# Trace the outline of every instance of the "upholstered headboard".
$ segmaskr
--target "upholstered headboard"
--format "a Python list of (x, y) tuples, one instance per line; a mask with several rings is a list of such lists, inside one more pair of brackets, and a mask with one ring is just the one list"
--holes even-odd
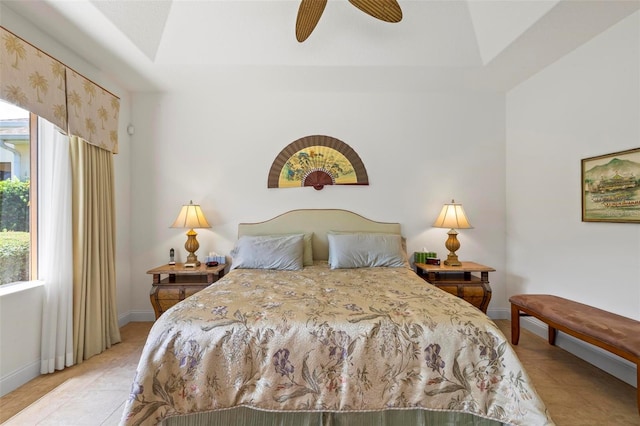
[(401, 234), (401, 227), (399, 223), (376, 222), (350, 211), (338, 209), (301, 209), (290, 211), (263, 222), (251, 223), (240, 223), (238, 227), (238, 237), (246, 235), (263, 235), (289, 233), (313, 233), (312, 243), (313, 251), (313, 259), (318, 260), (328, 260), (328, 244), (327, 231), (346, 231)]

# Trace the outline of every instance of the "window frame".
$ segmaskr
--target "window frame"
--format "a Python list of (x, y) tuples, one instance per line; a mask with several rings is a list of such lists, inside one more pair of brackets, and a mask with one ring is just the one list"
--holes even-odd
[[(38, 222), (38, 179), (39, 175), (38, 170), (38, 151), (39, 139), (38, 124), (40, 117), (32, 112), (26, 111), (28, 113), (27, 126), (29, 132), (28, 136), (29, 148), (29, 194), (28, 213), (29, 250), (27, 271), (27, 275), (23, 281), (17, 281), (0, 285), (0, 296), (31, 288), (38, 284)], [(6, 100), (0, 100), (4, 103), (8, 103)]]
[(39, 139), (38, 130), (38, 124), (39, 116), (30, 112), (29, 117), (30, 167), (29, 215), (30, 249), (30, 261), (29, 280), (34, 281), (38, 280), (38, 179), (39, 175), (38, 170), (38, 143)]

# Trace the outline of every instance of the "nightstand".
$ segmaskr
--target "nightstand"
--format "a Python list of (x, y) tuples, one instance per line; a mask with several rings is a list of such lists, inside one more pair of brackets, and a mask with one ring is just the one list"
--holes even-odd
[(194, 294), (215, 282), (224, 275), (225, 263), (214, 267), (207, 267), (203, 262), (200, 266), (194, 267), (184, 267), (184, 264), (178, 263), (174, 265), (164, 265), (147, 271), (147, 274), (153, 275), (153, 282), (150, 294), (150, 300), (155, 312), (156, 319), (171, 307), (180, 301)]
[(416, 263), (416, 273), (426, 281), (447, 292), (457, 296), (465, 300), (478, 308), (483, 312), (486, 313), (491, 297), (491, 289), (488, 278), (489, 271), (494, 273), (495, 269), (490, 267), (473, 262), (463, 261), (461, 266), (433, 265), (421, 263)]

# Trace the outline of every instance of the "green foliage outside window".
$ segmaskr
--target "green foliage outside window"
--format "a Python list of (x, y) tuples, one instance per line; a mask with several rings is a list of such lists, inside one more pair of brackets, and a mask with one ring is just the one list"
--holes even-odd
[(25, 281), (29, 279), (30, 236), (29, 231), (29, 193), (30, 181), (23, 182), (14, 179), (0, 181), (0, 285), (20, 281)]
[(29, 279), (30, 236), (28, 232), (12, 232), (4, 231), (0, 233), (0, 285), (21, 281), (25, 281)]
[(0, 181), (0, 231), (16, 231), (29, 232), (29, 192), (30, 184), (29, 180), (21, 181), (15, 179)]

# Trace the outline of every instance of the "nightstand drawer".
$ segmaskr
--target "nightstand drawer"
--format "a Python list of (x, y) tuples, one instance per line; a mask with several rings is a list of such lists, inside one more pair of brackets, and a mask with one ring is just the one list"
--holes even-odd
[(172, 306), (207, 287), (224, 275), (224, 264), (213, 267), (207, 267), (203, 263), (201, 266), (193, 268), (186, 268), (181, 264), (175, 265), (165, 265), (151, 270), (146, 273), (153, 275), (153, 283), (150, 294), (150, 300), (155, 312), (156, 319)]
[(481, 284), (475, 285), (435, 284), (434, 285), (438, 288), (463, 299), (473, 305), (482, 310), (482, 307), (487, 305), (490, 299), (490, 290), (485, 289)]
[[(415, 264), (417, 274), (429, 283), (449, 293), (459, 297), (472, 304), (482, 311), (486, 313), (491, 297), (492, 293), (488, 278), (489, 272), (495, 271), (495, 269), (472, 262), (461, 262), (461, 266), (433, 265), (418, 263)], [(474, 275), (474, 273), (480, 273), (480, 276)]]
[(170, 287), (166, 286), (153, 286), (152, 291), (152, 295), (155, 291), (158, 300), (169, 300), (180, 301), (194, 294), (207, 287), (208, 284), (200, 286), (189, 285), (191, 286)]
[(161, 313), (165, 312), (170, 307), (207, 287), (208, 284), (201, 285), (175, 286), (159, 285), (161, 286), (153, 285), (150, 295), (152, 305), (158, 307)]

